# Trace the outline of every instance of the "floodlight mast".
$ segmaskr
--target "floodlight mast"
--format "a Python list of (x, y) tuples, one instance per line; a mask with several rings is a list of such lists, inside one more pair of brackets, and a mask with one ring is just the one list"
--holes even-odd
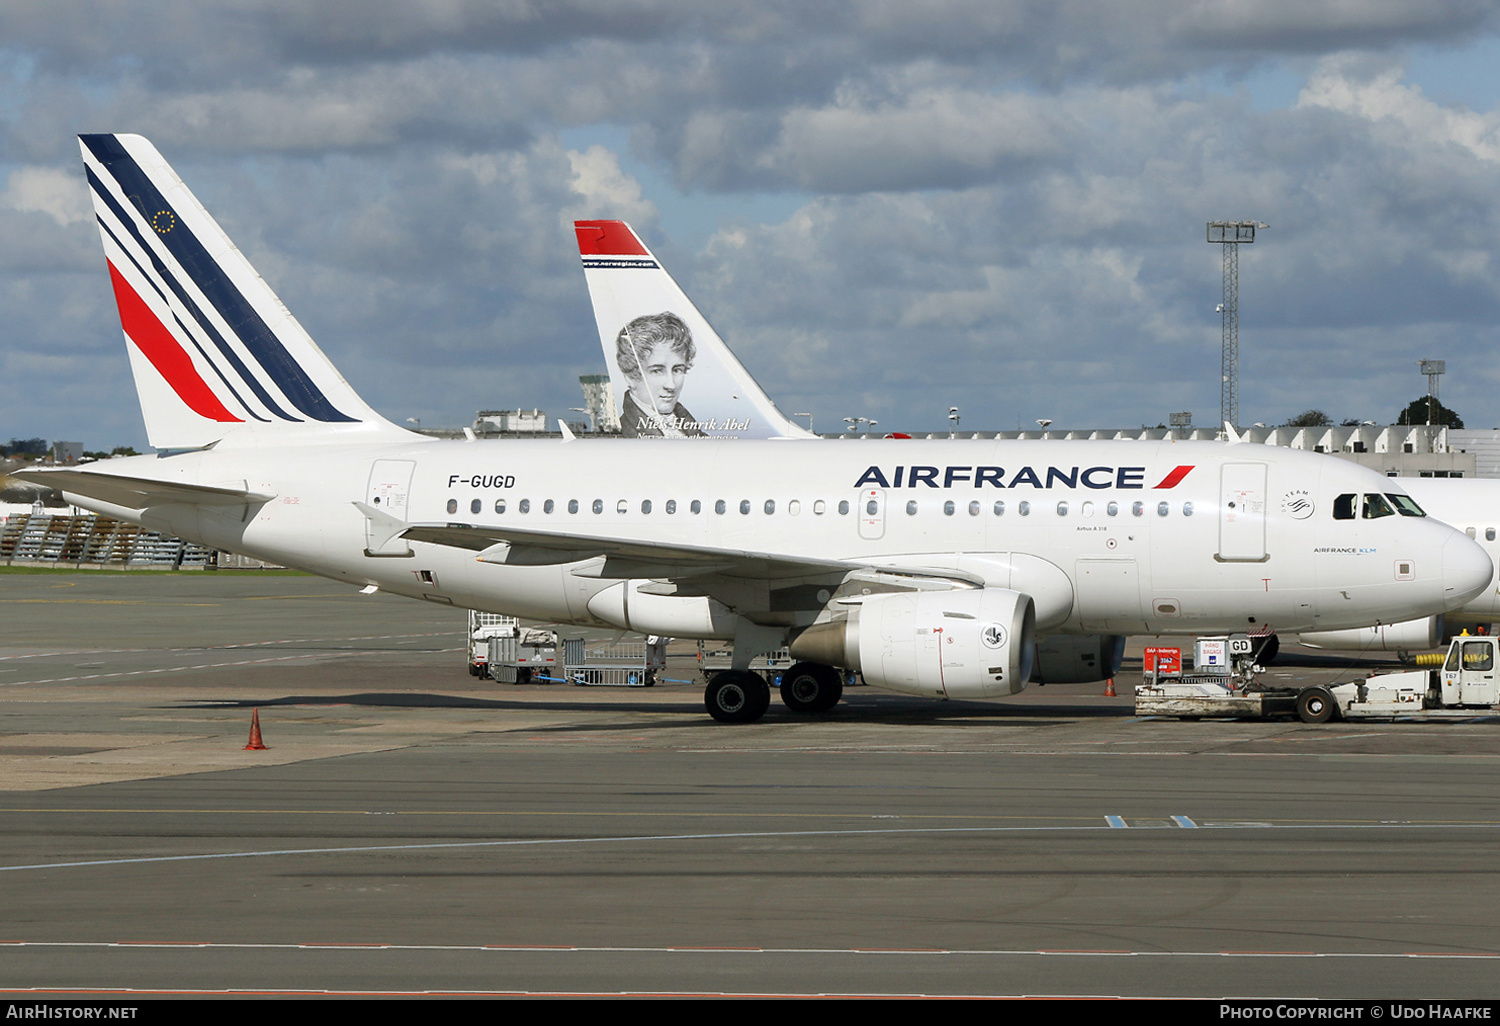
[(1238, 244), (1254, 242), (1256, 229), (1270, 227), (1262, 222), (1247, 220), (1207, 222), (1207, 242), (1223, 244), (1223, 300), (1219, 308), (1221, 315), (1221, 422), (1238, 428), (1238, 368), (1239, 358), (1238, 321)]
[(1420, 372), (1428, 377), (1427, 418), (1427, 425), (1431, 426), (1437, 421), (1437, 411), (1441, 406), (1439, 399), (1439, 377), (1445, 373), (1445, 361), (1425, 359), (1419, 361)]

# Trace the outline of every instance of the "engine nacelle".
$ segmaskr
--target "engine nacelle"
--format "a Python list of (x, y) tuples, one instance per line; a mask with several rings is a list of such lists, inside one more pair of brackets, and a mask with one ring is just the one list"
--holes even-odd
[(1078, 636), (1052, 635), (1039, 640), (1036, 645), (1036, 657), (1030, 680), (1039, 684), (1084, 683), (1104, 680), (1116, 676), (1123, 660), (1126, 637), (1118, 635), (1100, 635)]
[(1313, 648), (1364, 652), (1425, 650), (1436, 647), (1442, 643), (1444, 635), (1444, 619), (1442, 614), (1421, 619), (1355, 629), (1301, 633), (1298, 637), (1300, 644)]
[(873, 595), (849, 606), (847, 619), (816, 624), (799, 635), (790, 648), (792, 657), (857, 670), (868, 684), (908, 694), (959, 699), (994, 698), (1021, 692), (1031, 676), (1035, 650), (1035, 612), (1031, 597), (1008, 589), (981, 588), (944, 591), (901, 592)]

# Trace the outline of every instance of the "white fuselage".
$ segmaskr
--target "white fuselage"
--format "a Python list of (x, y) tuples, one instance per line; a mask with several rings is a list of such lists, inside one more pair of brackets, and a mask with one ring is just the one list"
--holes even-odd
[[(1458, 608), (1493, 582), (1491, 561), (1474, 542), (1429, 517), (1335, 520), (1330, 513), (1338, 494), (1397, 491), (1397, 484), (1357, 465), (1306, 452), (1178, 442), (881, 441), (840, 443), (732, 440), (449, 441), (385, 436), (380, 439), (218, 449), (99, 463), (95, 471), (272, 493), (271, 501), (247, 507), (160, 506), (137, 512), (69, 494), (77, 504), (217, 547), (280, 562), (349, 583), (460, 606), (550, 620), (598, 623), (587, 603), (618, 580), (600, 578), (601, 557), (543, 566), (478, 561), (471, 550), (417, 541), (370, 548), (378, 529), (357, 507), (398, 486), (403, 519), (412, 524), (468, 524), (846, 563), (957, 570), (1036, 597), (1038, 630), (1069, 633), (1190, 633), (1271, 627), (1279, 631), (1330, 629), (1421, 617)], [(764, 583), (747, 585), (735, 611), (762, 624), (806, 625), (817, 607), (777, 601)]]
[[(1500, 561), (1500, 480), (1409, 478), (1395, 478), (1392, 482), (1415, 499), (1430, 516), (1464, 532), (1490, 556), (1492, 562)], [(1500, 621), (1500, 564), (1486, 588), (1462, 607), (1447, 614), (1448, 622), (1456, 624), (1489, 623)]]

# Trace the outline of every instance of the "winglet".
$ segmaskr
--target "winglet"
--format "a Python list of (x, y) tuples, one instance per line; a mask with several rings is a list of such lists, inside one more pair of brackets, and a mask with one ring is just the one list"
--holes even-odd
[(1234, 427), (1226, 420), (1224, 423), (1224, 428), (1229, 444), (1242, 444), (1246, 439), (1236, 431)]
[(568, 442), (576, 440), (576, 436), (562, 418), (558, 418), (558, 423), (564, 442)]

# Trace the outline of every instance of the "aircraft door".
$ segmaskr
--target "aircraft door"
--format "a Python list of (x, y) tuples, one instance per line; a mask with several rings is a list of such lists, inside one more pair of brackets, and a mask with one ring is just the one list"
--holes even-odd
[(859, 534), (862, 539), (877, 540), (883, 538), (885, 522), (884, 517), (886, 497), (883, 489), (866, 489), (861, 491), (858, 500)]
[(1261, 562), (1267, 560), (1266, 541), (1266, 465), (1262, 463), (1232, 463), (1222, 465), (1219, 510), (1219, 547), (1216, 559), (1222, 562)]
[(409, 544), (398, 535), (408, 521), (410, 487), (415, 465), (415, 461), (383, 459), (374, 461), (364, 502), (375, 513), (366, 515), (367, 554), (382, 556), (412, 556)]

